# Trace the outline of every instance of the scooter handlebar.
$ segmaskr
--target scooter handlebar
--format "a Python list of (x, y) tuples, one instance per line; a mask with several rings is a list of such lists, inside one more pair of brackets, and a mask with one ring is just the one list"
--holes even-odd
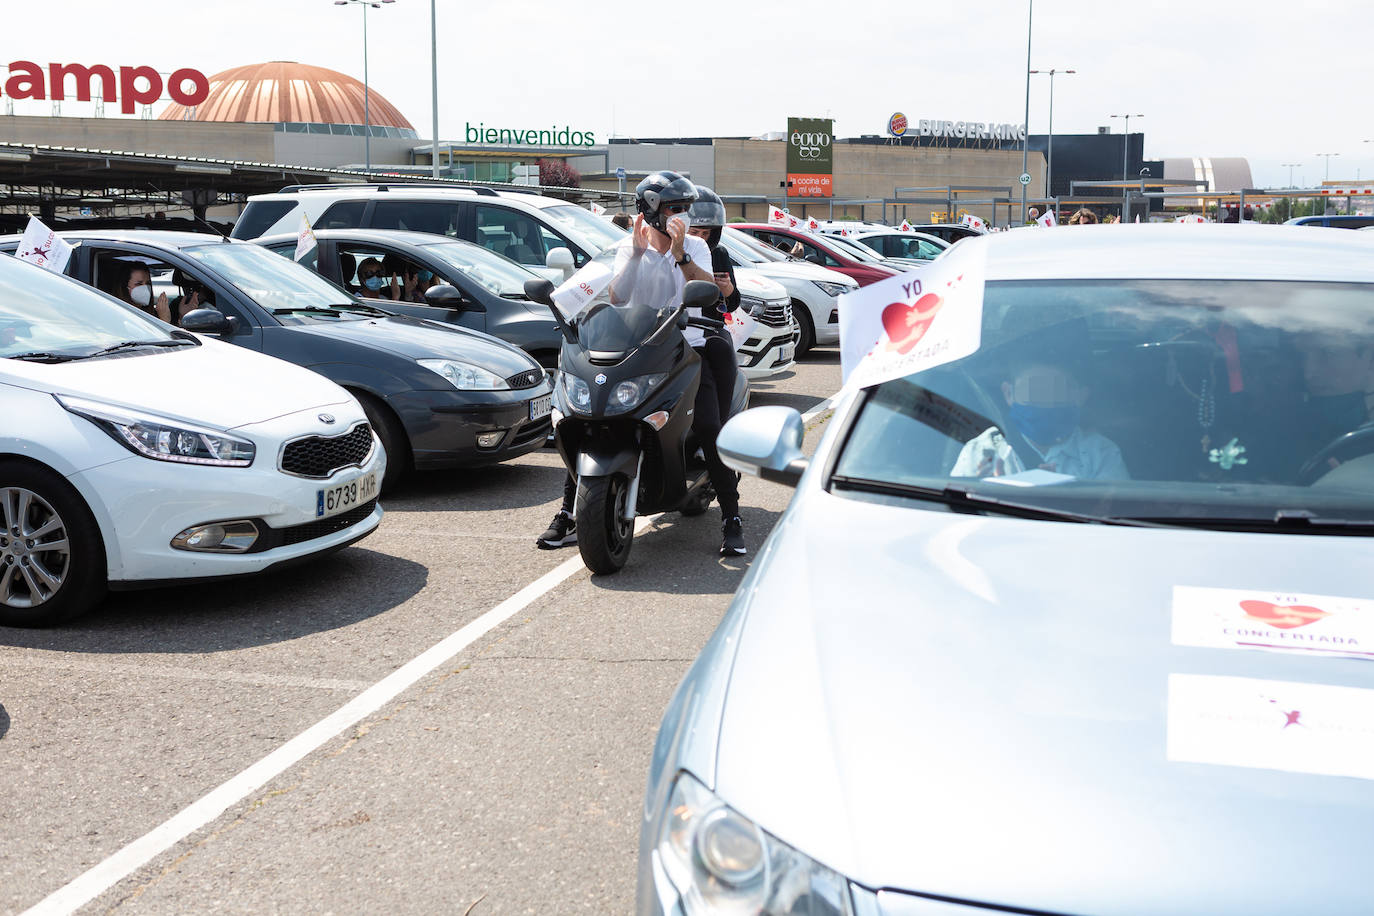
[(688, 326), (706, 330), (724, 330), (725, 326), (724, 322), (704, 317), (694, 317), (688, 317), (687, 322)]

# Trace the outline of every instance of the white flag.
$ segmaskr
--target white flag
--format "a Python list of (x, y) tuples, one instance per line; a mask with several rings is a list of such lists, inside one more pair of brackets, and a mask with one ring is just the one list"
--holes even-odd
[(804, 227), (808, 232), (817, 232), (819, 229), (819, 222), (813, 217), (808, 217)]
[(304, 212), (300, 216), (300, 224), (294, 258), (297, 263), (317, 247), (317, 241), (310, 224)]
[(802, 225), (802, 220), (800, 217), (787, 213), (787, 228), (794, 229), (799, 229)]
[(599, 216), (605, 213), (606, 211), (605, 207), (592, 200), (589, 204), (590, 212), (594, 215)]
[(723, 320), (730, 335), (736, 351), (746, 342), (757, 324), (756, 320), (741, 308), (723, 315)]
[(609, 285), (614, 276), (613, 269), (602, 261), (591, 261), (570, 277), (552, 293), (552, 298), (566, 319), (570, 320), (584, 308)]
[(1046, 211), (1044, 214), (1036, 218), (1036, 223), (1043, 227), (1053, 227), (1057, 225), (1057, 217), (1053, 209)]
[(972, 214), (965, 214), (961, 221), (964, 226), (980, 231), (986, 230), (986, 223), (980, 218)]
[(956, 246), (946, 255), (924, 268), (876, 282), (838, 297), (842, 368), (846, 389), (862, 388), (954, 361), (976, 352), (981, 344), (985, 249)]
[(768, 224), (786, 226), (788, 222), (788, 214), (780, 208), (770, 205), (769, 209)]
[(904, 218), (900, 226), (900, 230), (906, 232), (913, 231), (912, 225)]
[(20, 240), (16, 255), (19, 260), (34, 264), (57, 273), (64, 272), (72, 250), (72, 246), (57, 236), (37, 218), (30, 216), (25, 230)]

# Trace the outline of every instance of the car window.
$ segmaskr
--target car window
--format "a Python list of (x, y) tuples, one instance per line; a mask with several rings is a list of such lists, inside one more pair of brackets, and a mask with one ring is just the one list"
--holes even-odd
[(408, 230), (451, 237), (459, 236), (460, 218), (460, 203), (444, 201), (428, 201), (385, 200), (375, 203), (370, 222), (371, 228)]
[(97, 244), (87, 243), (92, 261), (92, 282), (96, 288), (122, 299), (119, 288), (127, 282), (130, 268), (146, 268), (150, 272), (154, 310), (161, 314), (160, 304), (166, 304), (168, 319), (174, 324), (180, 324), (180, 320), (187, 312), (204, 308), (211, 308), (242, 319), (232, 304), (221, 303), (203, 274), (172, 265), (154, 255), (101, 247)]
[(231, 234), (233, 238), (254, 239), (268, 233), (268, 230), (297, 206), (297, 201), (264, 200), (249, 202), (235, 224)]
[(480, 204), (474, 204), (476, 243), (521, 264), (526, 265), (545, 265), (548, 251), (556, 247), (564, 247), (574, 254), (575, 265), (584, 263), (587, 259), (574, 253), (566, 241), (533, 218), (516, 210)]
[(334, 255), (338, 266), (338, 275), (349, 292), (362, 298), (379, 300), (377, 304), (384, 308), (388, 300), (424, 304), (424, 290), (434, 285), (452, 282), (450, 278), (438, 275), (425, 264), (387, 247), (356, 243), (336, 242)]
[(536, 275), (517, 263), (482, 246), (457, 242), (439, 242), (424, 247), (433, 256), (451, 266), (455, 272), (463, 275), (470, 281), (484, 287), (498, 296), (523, 297), (523, 287), (525, 282), (531, 279), (539, 279)]
[(832, 236), (827, 239), (828, 243), (833, 245), (854, 259), (863, 263), (881, 263), (880, 257), (870, 249), (843, 237)]
[(189, 257), (205, 265), (257, 304), (273, 313), (283, 323), (363, 319), (368, 314), (347, 292), (311, 270), (256, 245), (218, 243), (183, 249)]
[(840, 262), (827, 251), (813, 243), (802, 242), (805, 260), (826, 267), (837, 267), (841, 266)]
[(981, 346), (963, 359), (872, 388), (845, 443), (835, 474), (855, 480), (882, 481), (900, 487), (963, 487), (1048, 507), (1139, 519), (1248, 519), (1271, 523), (1281, 513), (1374, 520), (1374, 284), (1257, 281), (1087, 280), (987, 283), (983, 301)]
[(341, 201), (333, 204), (325, 210), (313, 225), (314, 229), (353, 228), (358, 228), (362, 226), (363, 216), (366, 205), (366, 201)]
[(82, 355), (129, 340), (171, 340), (166, 326), (132, 307), (115, 302), (84, 285), (48, 271), (6, 257), (0, 259), (0, 358), (9, 358), (28, 353), (42, 352)]
[(609, 247), (623, 240), (628, 233), (602, 217), (594, 215), (587, 209), (569, 204), (544, 208), (542, 212), (548, 217), (579, 232), (601, 248)]

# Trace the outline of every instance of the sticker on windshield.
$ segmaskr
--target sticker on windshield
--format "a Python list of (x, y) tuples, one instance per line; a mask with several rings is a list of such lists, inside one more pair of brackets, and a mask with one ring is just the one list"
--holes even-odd
[(842, 367), (847, 388), (863, 388), (960, 359), (977, 351), (981, 341), (983, 294), (983, 248), (957, 250), (923, 268), (883, 280), (842, 295), (838, 298)]
[(1220, 676), (1170, 673), (1168, 687), (1166, 758), (1172, 762), (1214, 764), (1314, 774), (1374, 779), (1374, 689)]
[(1172, 641), (1174, 645), (1215, 648), (1249, 649), (1314, 655), (1374, 659), (1374, 601), (1315, 595), (1179, 586), (1174, 586), (1172, 604)]
[(1077, 479), (1071, 475), (1058, 473), (1040, 468), (986, 478), (986, 482), (1008, 486), (1027, 487), (1048, 486), (1072, 481)]
[(566, 319), (571, 319), (583, 309), (602, 291), (609, 285), (613, 275), (611, 267), (604, 262), (593, 260), (573, 275), (552, 293), (552, 297)]

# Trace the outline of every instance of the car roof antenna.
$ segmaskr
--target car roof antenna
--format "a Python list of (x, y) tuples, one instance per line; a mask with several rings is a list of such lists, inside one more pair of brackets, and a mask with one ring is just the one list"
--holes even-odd
[[(208, 228), (212, 232), (221, 237), (221, 241), (227, 243), (232, 241), (229, 235), (211, 223), (196, 214), (193, 207), (190, 211), (192, 219)], [(147, 187), (155, 192), (162, 193), (162, 190), (149, 183)]]

